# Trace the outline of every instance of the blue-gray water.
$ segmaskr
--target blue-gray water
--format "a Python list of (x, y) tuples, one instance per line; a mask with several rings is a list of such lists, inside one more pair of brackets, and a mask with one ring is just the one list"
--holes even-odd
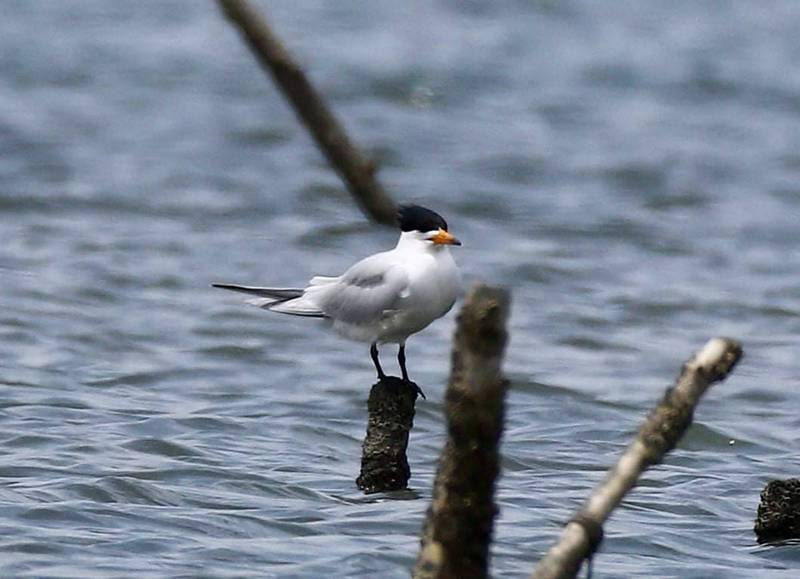
[[(416, 555), (418, 536), (443, 438), (442, 399), (454, 313), (409, 341), (409, 368), (429, 397), (420, 401), (410, 445), (413, 493), (365, 497), (355, 489), (372, 368), (365, 348), (322, 331), (313, 321), (269, 315), (207, 285), (213, 281), (295, 285), (315, 274), (337, 274), (357, 258), (394, 244), (394, 234), (366, 223), (280, 97), (211, 1), (5, 0), (0, 31), (0, 577), (406, 577)], [(602, 577), (797, 577), (799, 546), (757, 547), (751, 529), (760, 490), (768, 479), (800, 475), (800, 361), (800, 250), (800, 4), (791, 0), (678, 2), (316, 2), (260, 2), (355, 138), (382, 161), (381, 177), (399, 199), (414, 199), (441, 210), (465, 245), (456, 254), (468, 280), (481, 279), (513, 288), (513, 312), (506, 366), (511, 382), (492, 566), (494, 576), (524, 577), (621, 450), (686, 358), (713, 335), (741, 338), (747, 355), (731, 379), (709, 392), (688, 435), (664, 465), (652, 469), (611, 520), (594, 570)]]

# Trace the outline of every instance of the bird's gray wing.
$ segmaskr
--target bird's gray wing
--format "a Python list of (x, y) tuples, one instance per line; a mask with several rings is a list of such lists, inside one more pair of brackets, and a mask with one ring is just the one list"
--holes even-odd
[(327, 317), (343, 323), (361, 325), (377, 323), (396, 308), (399, 301), (406, 297), (409, 282), (407, 273), (403, 267), (387, 261), (382, 253), (360, 261), (332, 283), (312, 286), (306, 289), (305, 297), (313, 301)]

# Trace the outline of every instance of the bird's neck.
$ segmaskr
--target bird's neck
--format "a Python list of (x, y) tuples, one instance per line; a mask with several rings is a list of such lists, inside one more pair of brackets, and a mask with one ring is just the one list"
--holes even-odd
[(421, 252), (425, 252), (433, 255), (437, 255), (448, 248), (443, 245), (436, 245), (425, 239), (424, 234), (416, 231), (411, 232), (402, 232), (396, 246), (396, 250), (402, 251)]
[(414, 231), (401, 233), (396, 246), (397, 249), (406, 250), (416, 250), (418, 251), (423, 249), (428, 245), (433, 245), (426, 241), (421, 233)]

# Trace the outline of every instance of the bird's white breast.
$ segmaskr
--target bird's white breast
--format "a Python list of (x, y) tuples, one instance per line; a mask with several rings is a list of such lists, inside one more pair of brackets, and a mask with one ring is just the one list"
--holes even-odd
[(382, 325), (379, 342), (404, 342), (407, 337), (427, 327), (430, 323), (446, 314), (452, 307), (459, 293), (461, 282), (460, 273), (448, 249), (441, 248), (417, 253), (410, 259), (404, 261), (409, 279), (408, 288), (398, 304), (395, 312), (387, 316)]

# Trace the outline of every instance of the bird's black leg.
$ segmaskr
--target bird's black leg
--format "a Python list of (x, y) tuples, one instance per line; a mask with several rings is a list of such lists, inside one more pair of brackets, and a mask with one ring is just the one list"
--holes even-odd
[(373, 362), (377, 371), (379, 381), (380, 380), (385, 380), (386, 376), (383, 371), (380, 364), (378, 354), (377, 343), (372, 343), (370, 350), (370, 354)]
[(407, 383), (412, 386), (423, 399), (427, 399), (425, 395), (421, 388), (416, 384), (410, 381), (407, 370), (406, 366), (405, 347), (405, 343), (400, 344), (398, 354), (398, 361), (401, 369), (403, 382)]
[(398, 360), (399, 364), (402, 374), (402, 380), (405, 382), (410, 382), (409, 377), (407, 371), (406, 365), (405, 348), (405, 344), (401, 343), (399, 346), (398, 356)]

